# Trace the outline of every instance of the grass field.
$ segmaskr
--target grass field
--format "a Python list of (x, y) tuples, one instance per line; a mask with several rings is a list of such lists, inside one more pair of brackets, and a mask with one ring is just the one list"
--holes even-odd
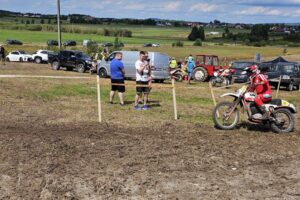
[[(230, 44), (223, 44), (221, 45), (210, 42), (204, 42), (202, 47), (197, 47), (193, 46), (193, 42), (187, 41), (187, 37), (190, 31), (190, 28), (163, 27), (147, 26), (130, 26), (121, 24), (103, 25), (77, 25), (63, 24), (63, 26), (85, 29), (95, 29), (112, 28), (127, 29), (131, 30), (133, 34), (131, 38), (124, 37), (119, 40), (126, 44), (124, 50), (129, 50), (136, 49), (140, 50), (157, 51), (165, 53), (178, 59), (183, 59), (190, 54), (196, 55), (197, 54), (214, 54), (219, 56), (222, 60), (225, 58), (229, 61), (241, 59), (246, 59), (248, 60), (253, 59), (256, 53), (261, 53), (264, 59), (268, 59), (271, 57), (282, 56), (284, 49), (288, 50), (287, 55), (293, 56), (296, 60), (300, 60), (297, 56), (300, 55), (300, 47), (271, 46), (263, 47), (254, 47)], [(21, 40), (25, 43), (25, 46), (7, 46), (8, 51), (19, 49), (21, 49), (33, 52), (39, 49), (45, 48), (46, 42), (48, 39), (57, 39), (57, 33), (53, 32), (41, 32), (18, 30), (10, 30), (0, 29), (0, 42), (10, 38)], [(79, 44), (74, 48), (81, 50), (85, 50), (82, 46), (82, 41), (85, 39), (91, 39), (99, 43), (108, 42), (114, 42), (115, 37), (108, 37), (92, 34), (68, 33), (63, 33), (62, 35), (63, 41), (68, 40), (75, 40)], [(142, 47), (144, 43), (159, 43), (163, 46), (159, 48), (144, 48)], [(172, 47), (171, 44), (178, 40), (184, 41), (184, 47)], [(206, 29), (206, 32), (214, 31), (223, 32), (223, 29)], [(248, 30), (242, 30), (232, 29), (231, 32), (244, 32)]]

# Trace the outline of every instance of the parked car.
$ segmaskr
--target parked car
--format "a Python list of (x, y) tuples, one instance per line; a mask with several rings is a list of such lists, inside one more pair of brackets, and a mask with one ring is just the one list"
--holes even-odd
[(6, 57), (6, 61), (11, 62), (9, 61), (18, 62), (23, 62), (23, 61), (27, 62), (32, 61), (32, 56), (24, 51), (13, 51), (9, 53)]
[(62, 67), (64, 67), (69, 71), (73, 71), (71, 70), (76, 69), (78, 72), (83, 73), (87, 70), (89, 70), (92, 64), (92, 61), (90, 57), (79, 51), (75, 51), (63, 50), (65, 51), (61, 51), (57, 54), (49, 54), (49, 64), (50, 62), (53, 70), (58, 70)]
[(7, 41), (6, 39), (6, 44), (9, 45), (23, 45), (23, 43), (21, 41), (17, 40), (8, 39)]
[(160, 44), (156, 43), (152, 44), (152, 47), (160, 47)]
[(150, 43), (146, 43), (142, 46), (145, 47), (151, 47), (154, 46)]
[(33, 61), (37, 63), (38, 64), (42, 63), (43, 62), (48, 62), (48, 56), (50, 53), (54, 53), (52, 51), (44, 50), (38, 50), (38, 51), (32, 54), (32, 57)]
[(54, 40), (48, 40), (47, 43), (48, 46), (58, 46), (58, 41)]
[[(123, 53), (123, 61), (125, 68), (125, 78), (132, 79), (136, 79), (136, 74), (135, 63), (139, 57), (139, 52), (137, 51), (118, 51), (111, 53), (106, 59), (106, 60), (98, 64), (97, 68), (97, 72), (99, 76), (105, 78), (110, 76), (110, 62), (114, 59), (117, 52), (119, 52)], [(156, 82), (165, 82), (163, 81), (169, 79), (169, 56), (165, 54), (156, 52), (149, 52), (150, 64), (151, 64), (153, 80)]]
[(72, 40), (68, 40), (64, 42), (63, 45), (66, 46), (76, 46), (77, 45), (76, 41)]
[(105, 47), (110, 47), (114, 46), (113, 43), (103, 43), (102, 46)]
[(251, 66), (255, 64), (257, 64), (257, 63), (249, 61), (234, 61), (232, 65), (232, 69), (236, 70), (235, 71), (235, 74), (233, 76), (235, 82), (238, 83), (244, 83), (248, 81), (249, 77), (249, 75), (245, 74), (242, 73), (245, 68)]
[(281, 62), (271, 66), (268, 72), (266, 73), (265, 74), (269, 80), (270, 84), (275, 87), (277, 87), (279, 82), (280, 76), (281, 78), (281, 82), (280, 86), (286, 87), (289, 91), (293, 91), (295, 88), (299, 89), (300, 81), (300, 65), (299, 63), (291, 62)]

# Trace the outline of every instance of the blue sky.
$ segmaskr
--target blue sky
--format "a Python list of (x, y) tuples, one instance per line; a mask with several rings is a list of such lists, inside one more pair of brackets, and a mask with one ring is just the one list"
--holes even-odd
[[(275, 22), (282, 23), (300, 23), (300, 0), (214, 0), (186, 0), (151, 0), (149, 1), (143, 0), (66, 0), (61, 0), (61, 8), (62, 14), (87, 14), (92, 16), (101, 17), (128, 18), (157, 18), (208, 22), (215, 19), (228, 22), (255, 23), (271, 23)], [(25, 12), (35, 12), (49, 14), (54, 14), (56, 11), (56, 0), (0, 0), (0, 9), (7, 10)]]

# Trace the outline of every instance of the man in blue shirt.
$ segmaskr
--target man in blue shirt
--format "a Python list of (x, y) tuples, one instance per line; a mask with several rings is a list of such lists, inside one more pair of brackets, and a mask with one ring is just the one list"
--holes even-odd
[(113, 104), (113, 102), (114, 96), (116, 91), (118, 91), (120, 100), (120, 105), (124, 105), (125, 82), (124, 81), (125, 70), (122, 61), (123, 54), (121, 52), (117, 52), (119, 53), (116, 53), (115, 58), (111, 61), (110, 65), (111, 79), (111, 84), (112, 84), (110, 96), (110, 103)]
[(188, 83), (191, 84), (192, 74), (193, 76), (193, 70), (195, 66), (194, 58), (191, 56), (188, 58), (187, 68), (188, 74)]

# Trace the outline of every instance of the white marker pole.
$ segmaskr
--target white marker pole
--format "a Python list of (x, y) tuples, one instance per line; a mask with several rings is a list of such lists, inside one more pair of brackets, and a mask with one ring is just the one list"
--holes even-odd
[(98, 104), (98, 111), (99, 121), (101, 124), (102, 120), (102, 115), (101, 100), (101, 91), (100, 82), (100, 78), (97, 74), (97, 88)]

